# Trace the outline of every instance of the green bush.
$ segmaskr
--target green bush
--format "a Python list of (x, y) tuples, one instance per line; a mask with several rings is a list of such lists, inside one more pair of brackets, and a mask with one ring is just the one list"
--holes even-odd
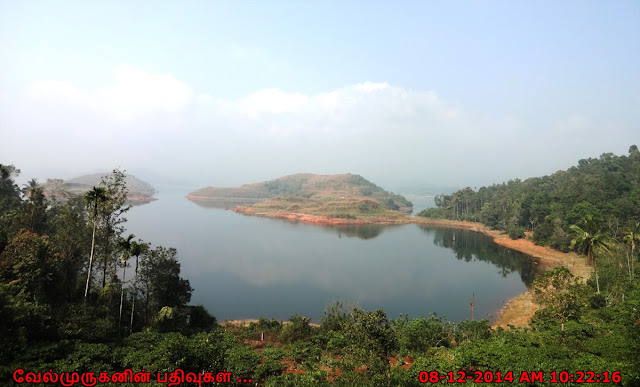
[(278, 360), (267, 360), (261, 364), (257, 367), (256, 372), (254, 378), (260, 380), (264, 380), (271, 376), (276, 376), (281, 375), (284, 368), (283, 364)]
[(280, 336), (280, 340), (284, 343), (290, 343), (294, 342), (298, 340), (302, 340), (306, 339), (311, 336), (312, 330), (310, 323), (310, 319), (297, 315), (295, 315), (290, 318), (288, 323), (283, 326)]
[(525, 236), (525, 228), (520, 226), (512, 226), (508, 228), (508, 234), (510, 238), (516, 240), (514, 239), (524, 238)]

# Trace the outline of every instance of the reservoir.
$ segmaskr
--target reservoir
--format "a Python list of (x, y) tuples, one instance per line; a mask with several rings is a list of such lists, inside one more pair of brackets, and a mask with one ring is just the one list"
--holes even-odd
[(407, 313), (412, 318), (436, 313), (454, 322), (471, 318), (470, 302), (475, 296), (475, 319), (493, 319), (507, 300), (525, 291), (534, 278), (536, 265), (532, 258), (495, 244), (488, 236), (473, 231), (413, 225), (374, 225), (334, 227), (289, 222), (284, 220), (242, 215), (220, 208), (205, 207), (184, 198), (187, 190), (166, 190), (157, 195), (158, 200), (145, 205), (133, 207), (127, 215), (126, 231), (147, 242), (177, 249), (183, 277), (189, 280), (194, 289), (191, 304), (201, 304), (221, 322), (227, 319), (272, 318), (284, 320), (295, 314), (303, 315), (318, 323), (326, 306), (338, 301), (349, 307), (356, 306), (366, 310), (383, 309), (391, 319)]

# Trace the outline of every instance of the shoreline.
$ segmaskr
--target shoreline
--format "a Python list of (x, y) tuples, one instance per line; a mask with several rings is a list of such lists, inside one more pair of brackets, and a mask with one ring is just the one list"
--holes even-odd
[[(319, 225), (336, 225), (340, 226), (349, 225), (355, 225), (378, 224), (386, 225), (397, 224), (406, 224), (411, 223), (402, 218), (398, 220), (392, 220), (381, 217), (378, 219), (353, 219), (337, 218), (321, 215), (314, 215), (301, 213), (297, 213), (285, 211), (263, 212), (257, 212), (254, 207), (238, 206), (232, 209), (233, 212), (245, 215), (269, 217), (274, 218), (287, 220), (293, 222), (300, 222)], [(408, 215), (406, 219), (410, 219)]]
[[(246, 215), (271, 217), (290, 221), (321, 225), (333, 225), (337, 226), (375, 224), (387, 225), (396, 224), (414, 224), (441, 227), (449, 227), (479, 232), (491, 237), (496, 244), (525, 254), (537, 259), (540, 269), (546, 271), (559, 266), (566, 266), (573, 275), (581, 277), (584, 282), (589, 276), (592, 270), (584, 258), (574, 253), (564, 253), (545, 246), (536, 245), (529, 239), (511, 239), (505, 232), (493, 229), (480, 223), (443, 219), (437, 219), (407, 216), (396, 219), (387, 219), (383, 217), (367, 219), (349, 219), (333, 218), (325, 216), (286, 212), (256, 212), (255, 208), (244, 206), (237, 206), (231, 211)], [(492, 328), (513, 326), (518, 327), (528, 326), (529, 320), (541, 306), (534, 301), (534, 293), (532, 289), (528, 290), (508, 300), (498, 313), (492, 322)]]
[[(573, 253), (564, 253), (545, 246), (536, 245), (530, 239), (512, 239), (504, 232), (497, 230), (493, 230), (489, 227), (479, 223), (464, 221), (425, 218), (413, 223), (435, 226), (450, 227), (480, 232), (491, 237), (495, 243), (507, 248), (524, 253), (538, 260), (540, 269), (546, 271), (559, 266), (566, 266), (573, 275), (581, 277), (585, 282), (593, 269), (586, 264), (585, 258)], [(492, 322), (492, 328), (502, 327), (506, 328), (510, 325), (517, 327), (523, 327), (528, 325), (530, 319), (540, 307), (534, 300), (534, 293), (532, 289), (528, 290), (508, 300)]]

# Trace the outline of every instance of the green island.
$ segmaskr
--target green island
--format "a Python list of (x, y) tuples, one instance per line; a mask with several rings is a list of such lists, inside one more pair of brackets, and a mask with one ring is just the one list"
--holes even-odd
[(237, 206), (234, 211), (247, 214), (276, 217), (313, 223), (341, 224), (389, 223), (407, 222), (409, 218), (405, 215), (412, 212), (413, 204), (402, 196), (387, 191), (357, 174), (319, 175), (302, 173), (286, 176), (261, 183), (248, 184), (240, 187), (225, 188), (219, 187), (206, 187), (193, 192), (185, 196), (190, 200), (198, 202), (214, 202), (219, 201), (251, 204)]
[[(219, 323), (205, 308), (189, 304), (192, 291), (188, 280), (182, 278), (176, 249), (151, 245), (123, 232), (128, 191), (123, 172), (116, 170), (83, 195), (72, 195), (66, 202), (52, 202), (34, 179), (21, 189), (14, 180), (19, 172), (13, 165), (0, 165), (0, 379), (3, 385), (19, 384), (29, 372), (39, 374), (74, 372), (151, 372), (151, 385), (168, 385), (156, 381), (156, 375), (180, 369), (186, 373), (231, 372), (230, 383), (212, 380), (200, 385), (312, 386), (419, 386), (429, 382), (482, 380), (487, 387), (514, 384), (531, 386), (576, 385), (593, 382), (629, 386), (640, 386), (640, 259), (640, 152), (634, 144), (627, 155), (602, 154), (599, 158), (581, 159), (575, 167), (543, 177), (511, 181), (476, 190), (469, 188), (435, 198), (437, 207), (408, 218), (411, 203), (379, 188), (357, 175), (318, 176), (294, 175), (268, 182), (233, 189), (205, 188), (189, 195), (191, 199), (205, 200), (209, 197), (258, 199), (263, 201), (241, 208), (253, 208), (257, 214), (289, 213), (366, 222), (402, 221), (464, 227), (494, 234), (515, 248), (555, 252), (557, 260), (535, 280), (528, 296), (535, 306), (523, 324), (492, 325), (488, 320), (468, 320), (454, 324), (439, 316), (388, 318), (384, 311), (348, 310), (339, 302), (327, 308), (318, 325), (296, 314), (286, 322), (265, 319)], [(570, 252), (582, 262), (583, 272), (561, 257)], [(198, 385), (181, 378), (176, 385)], [(118, 385), (133, 386), (139, 383), (127, 382)]]

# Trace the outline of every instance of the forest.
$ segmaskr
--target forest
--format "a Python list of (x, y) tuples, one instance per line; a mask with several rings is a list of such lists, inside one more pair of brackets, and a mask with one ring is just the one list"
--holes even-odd
[[(0, 379), (3, 385), (137, 385), (149, 379), (148, 385), (365, 386), (416, 386), (440, 380), (433, 376), (447, 376), (443, 383), (482, 378), (485, 385), (578, 385), (590, 381), (629, 386), (640, 386), (640, 286), (638, 282), (640, 230), (640, 151), (632, 145), (627, 156), (604, 154), (598, 159), (581, 160), (576, 167), (547, 176), (457, 192), (437, 197), (437, 208), (420, 212), (420, 216), (476, 221), (510, 233), (513, 238), (526, 237), (564, 251), (577, 250), (597, 269), (587, 281), (576, 278), (563, 266), (539, 275), (531, 284), (541, 306), (527, 327), (492, 328), (488, 320), (470, 320), (454, 323), (439, 315), (389, 318), (382, 310), (348, 309), (339, 303), (327, 307), (317, 325), (304, 316), (294, 315), (286, 323), (264, 319), (244, 325), (218, 322), (203, 306), (189, 305), (193, 290), (187, 280), (181, 277), (177, 250), (152, 245), (125, 233), (127, 189), (122, 171), (117, 170), (84, 195), (61, 200), (47, 197), (35, 179), (20, 187), (14, 182), (20, 171), (12, 165), (0, 165)], [(521, 374), (536, 371), (544, 372), (544, 381), (520, 381)], [(72, 373), (82, 373), (86, 380), (73, 380)], [(566, 372), (577, 375), (568, 379)]]

